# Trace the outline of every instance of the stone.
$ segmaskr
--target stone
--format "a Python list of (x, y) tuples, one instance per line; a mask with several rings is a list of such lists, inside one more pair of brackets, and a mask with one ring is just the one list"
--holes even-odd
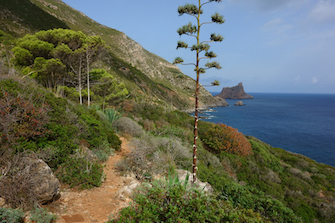
[(32, 186), (31, 191), (35, 196), (36, 199), (39, 204), (43, 204), (57, 200), (60, 196), (60, 188), (61, 186), (59, 181), (53, 173), (50, 167), (42, 160), (29, 157), (23, 157), (21, 161), (25, 164), (25, 168), (21, 171), (18, 172), (18, 174), (26, 174), (30, 176), (30, 182)]
[[(191, 186), (192, 184), (193, 176), (192, 178), (192, 173), (186, 170), (177, 169), (176, 172), (178, 175), (179, 179), (181, 182), (185, 182), (187, 174), (189, 175), (188, 182), (187, 186)], [(207, 182), (201, 182), (198, 178), (195, 183), (197, 187), (210, 194), (213, 193), (214, 190), (211, 185)]]
[(132, 193), (141, 183), (137, 180), (136, 179), (135, 177), (125, 177), (123, 180), (124, 184), (125, 184), (122, 189), (121, 189), (119, 194), (121, 195), (119, 196), (125, 195), (123, 196), (129, 197)]
[(237, 86), (231, 87), (224, 87), (221, 92), (221, 93), (215, 96), (215, 97), (219, 97), (223, 99), (253, 99), (254, 97), (250, 95), (245, 93), (244, 88), (242, 83), (240, 82)]
[(242, 101), (238, 101), (233, 105), (238, 106), (243, 106), (243, 102)]

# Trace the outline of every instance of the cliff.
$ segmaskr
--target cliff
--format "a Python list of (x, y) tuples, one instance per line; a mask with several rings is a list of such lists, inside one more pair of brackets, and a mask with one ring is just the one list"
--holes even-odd
[(224, 87), (221, 92), (221, 93), (215, 96), (215, 97), (219, 97), (225, 99), (253, 99), (254, 97), (250, 95), (245, 93), (244, 88), (242, 82), (240, 82), (237, 86), (231, 87)]

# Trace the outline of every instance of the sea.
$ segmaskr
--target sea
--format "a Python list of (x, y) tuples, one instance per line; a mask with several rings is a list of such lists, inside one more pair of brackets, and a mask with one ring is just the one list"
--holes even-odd
[[(239, 100), (225, 100), (229, 103), (229, 107), (215, 107), (202, 112), (199, 116), (205, 121), (216, 123), (222, 123), (236, 128), (245, 135), (251, 135), (269, 144), (273, 147), (281, 148), (296, 153), (304, 155), (320, 163), (323, 163), (335, 167), (335, 94), (295, 94), (273, 93), (248, 93), (255, 98), (242, 100), (244, 106), (233, 106)], [(215, 96), (220, 92), (211, 92)]]

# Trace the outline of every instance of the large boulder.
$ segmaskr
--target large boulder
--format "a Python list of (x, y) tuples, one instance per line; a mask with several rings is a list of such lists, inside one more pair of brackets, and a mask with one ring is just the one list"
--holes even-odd
[(18, 172), (17, 174), (24, 174), (29, 176), (29, 181), (31, 188), (30, 192), (33, 193), (36, 200), (39, 204), (43, 204), (56, 200), (60, 197), (60, 183), (53, 173), (51, 169), (43, 160), (29, 157), (25, 157), (21, 159), (25, 165), (24, 169)]

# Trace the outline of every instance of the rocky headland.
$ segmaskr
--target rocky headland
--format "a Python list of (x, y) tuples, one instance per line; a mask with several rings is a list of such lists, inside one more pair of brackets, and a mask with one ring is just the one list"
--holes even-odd
[(224, 87), (221, 92), (221, 93), (215, 96), (215, 97), (219, 97), (225, 99), (253, 99), (254, 97), (250, 95), (245, 93), (244, 88), (242, 82), (240, 82), (237, 86), (231, 87)]

